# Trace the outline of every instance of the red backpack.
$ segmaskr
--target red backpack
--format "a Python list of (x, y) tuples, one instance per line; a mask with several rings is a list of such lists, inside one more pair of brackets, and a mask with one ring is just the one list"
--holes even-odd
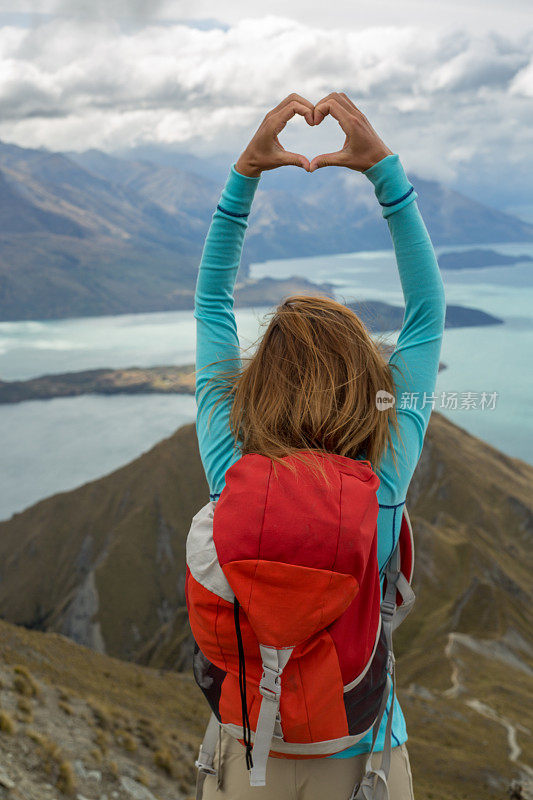
[(331, 755), (354, 745), (373, 730), (372, 749), (368, 757), (366, 775), (352, 793), (352, 798), (386, 797), (391, 745), (392, 705), (388, 718), (381, 769), (372, 769), (370, 761), (379, 728), (394, 681), (393, 631), (411, 609), (415, 598), (410, 585), (415, 557), (409, 515), (404, 511), (399, 541), (384, 569), (383, 597), (377, 555), (378, 478), (369, 462), (315, 451), (329, 477), (329, 485), (295, 458), (295, 473), (283, 466), (260, 454), (245, 454), (226, 471), (226, 483), (218, 501), (210, 501), (194, 516), (187, 540), (186, 599), (195, 646), (193, 673), (213, 712), (196, 765), (199, 770), (196, 796), (201, 797), (204, 775), (217, 773), (212, 762), (220, 726), (242, 743), (252, 787), (265, 785), (267, 757), (308, 758)]

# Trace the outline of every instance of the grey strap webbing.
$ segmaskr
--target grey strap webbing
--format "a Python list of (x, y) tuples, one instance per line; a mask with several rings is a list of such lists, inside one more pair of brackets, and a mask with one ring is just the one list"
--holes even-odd
[(380, 726), (390, 694), (390, 690), (393, 685), (390, 675), (387, 675), (387, 687), (384, 692), (379, 712), (373, 727), (373, 732), (371, 750), (366, 761), (364, 778), (354, 788), (349, 800), (373, 800), (374, 783), (378, 778), (383, 780), (386, 786), (387, 775), (383, 771), (383, 762), (380, 769), (372, 769), (371, 764), (371, 760)]
[(392, 628), (393, 631), (402, 623), (405, 618), (412, 610), (416, 597), (414, 592), (411, 586), (405, 577), (403, 573), (400, 572), (396, 579), (396, 588), (400, 593), (402, 597), (402, 604), (397, 607), (393, 617)]
[(195, 765), (198, 769), (196, 785), (196, 800), (202, 800), (203, 786), (207, 774), (217, 775), (218, 771), (214, 767), (214, 758), (217, 740), (219, 738), (221, 727), (216, 717), (212, 712), (203, 741), (200, 747), (198, 759), (195, 761)]
[(279, 709), (281, 690), (281, 674), (292, 653), (292, 648), (278, 650), (274, 648), (260, 645), (263, 667), (263, 673), (259, 688), (262, 698), (254, 739), (252, 754), (253, 767), (250, 771), (250, 786), (266, 786), (266, 767), (273, 736), (282, 737), (281, 723), (279, 715)]
[[(415, 600), (415, 595), (408, 581), (400, 570), (399, 544), (397, 544), (386, 568), (387, 587), (381, 605), (382, 624), (388, 653), (387, 670), (387, 683), (379, 711), (373, 727), (372, 744), (366, 763), (364, 777), (354, 788), (349, 800), (389, 800), (388, 781), (392, 751), (392, 725), (395, 691), (395, 662), (392, 643), (392, 633), (412, 610)], [(392, 687), (392, 698), (385, 731), (383, 754), (379, 768), (373, 768), (372, 759), (378, 734)], [(396, 603), (397, 591), (402, 596), (402, 604), (398, 607)]]

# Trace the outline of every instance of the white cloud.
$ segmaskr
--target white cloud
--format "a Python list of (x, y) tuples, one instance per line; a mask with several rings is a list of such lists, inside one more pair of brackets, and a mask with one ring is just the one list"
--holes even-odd
[(509, 90), (511, 94), (520, 95), (524, 97), (533, 97), (533, 57), (526, 66), (516, 74), (510, 84)]
[[(492, 33), (473, 35), (465, 31), (424, 31), (413, 25), (330, 30), (270, 14), (261, 19), (245, 18), (227, 29), (214, 27), (205, 30), (183, 24), (145, 24), (127, 32), (115, 20), (54, 18), (24, 29), (9, 25), (0, 29), (0, 138), (26, 146), (43, 146), (57, 150), (97, 147), (110, 150), (146, 143), (172, 144), (201, 153), (221, 151), (237, 155), (267, 111), (293, 90), (315, 102), (332, 90), (344, 91), (357, 103), (392, 149), (403, 154), (405, 163), (420, 173), (452, 180), (463, 162), (475, 157), (498, 158), (504, 150), (529, 163), (529, 145), (523, 129), (531, 130), (533, 83), (533, 30), (516, 40)], [(344, 137), (331, 119), (312, 130), (301, 120), (293, 121), (281, 136), (286, 147), (311, 154), (340, 147)], [(146, 5), (139, 1), (135, 8), (140, 15)]]

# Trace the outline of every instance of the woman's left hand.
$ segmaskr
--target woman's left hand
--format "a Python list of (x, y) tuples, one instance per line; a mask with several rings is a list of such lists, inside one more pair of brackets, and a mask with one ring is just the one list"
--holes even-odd
[(310, 126), (314, 125), (314, 104), (297, 94), (292, 93), (266, 115), (257, 131), (250, 142), (237, 161), (235, 167), (238, 172), (249, 177), (259, 177), (263, 171), (274, 169), (286, 165), (300, 166), (308, 172), (310, 168), (310, 162), (305, 156), (284, 150), (277, 137), (289, 120), (296, 114), (302, 115)]
[(363, 172), (388, 155), (392, 155), (393, 151), (389, 149), (381, 139), (366, 117), (348, 97), (345, 93), (338, 93), (334, 92), (324, 98), (314, 107), (314, 124), (320, 124), (327, 114), (331, 114), (339, 123), (346, 136), (345, 142), (342, 150), (317, 156), (311, 160), (310, 169), (311, 173), (319, 168), (330, 166), (346, 167), (358, 171)]

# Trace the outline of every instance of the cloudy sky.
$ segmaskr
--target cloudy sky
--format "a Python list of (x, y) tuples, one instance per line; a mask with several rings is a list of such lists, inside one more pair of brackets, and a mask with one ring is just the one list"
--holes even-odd
[[(529, 0), (387, 0), (331, 2), (325, 19), (323, 0), (270, 0), (266, 3), (232, 0), (222, 3), (211, 0), (58, 0), (18, 1), (16, 14), (11, 1), (0, 0), (0, 139), (27, 147), (78, 151), (94, 146), (110, 152), (148, 144), (201, 155), (221, 154), (236, 158), (267, 111), (293, 90), (315, 103), (330, 91), (345, 91), (367, 116), (391, 149), (400, 154), (406, 167), (423, 176), (439, 178), (454, 187), (467, 186), (470, 194), (496, 202), (501, 191), (506, 209), (532, 203), (533, 31)], [(300, 118), (290, 123), (280, 138), (285, 147), (311, 155), (341, 147), (344, 136), (331, 118), (312, 130)]]

